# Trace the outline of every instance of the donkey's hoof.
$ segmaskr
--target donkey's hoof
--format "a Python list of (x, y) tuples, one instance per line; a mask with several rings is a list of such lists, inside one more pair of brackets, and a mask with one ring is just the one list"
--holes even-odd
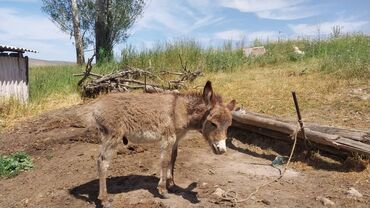
[(167, 190), (165, 189), (160, 189), (162, 188), (158, 189), (159, 193), (161, 196), (161, 198), (165, 199), (169, 199), (170, 197), (170, 196)]
[(109, 196), (107, 200), (101, 200), (101, 204), (103, 208), (112, 208), (112, 205), (113, 199), (110, 197)]
[(107, 202), (102, 202), (102, 204), (103, 208), (112, 208), (112, 205), (110, 201), (105, 201)]
[(174, 186), (176, 186), (174, 180), (172, 179), (168, 179), (166, 182), (166, 186), (167, 190), (169, 190)]
[(161, 193), (161, 198), (164, 199), (169, 199), (170, 198), (170, 194), (168, 193), (163, 193), (162, 195)]

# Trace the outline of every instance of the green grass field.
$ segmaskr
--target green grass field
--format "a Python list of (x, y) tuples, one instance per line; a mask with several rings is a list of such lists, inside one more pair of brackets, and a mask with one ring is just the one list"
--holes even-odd
[[(261, 57), (245, 57), (242, 52), (242, 43), (234, 43), (227, 41), (221, 48), (204, 48), (195, 40), (183, 40), (161, 43), (151, 49), (139, 51), (132, 47), (128, 47), (122, 50), (122, 60), (117, 63), (109, 63), (93, 67), (93, 72), (105, 74), (117, 69), (126, 64), (158, 72), (162, 70), (180, 71), (181, 67), (180, 55), (184, 65), (193, 70), (200, 69), (205, 72), (205, 76), (195, 82), (192, 87), (203, 84), (207, 78), (214, 81), (217, 90), (227, 98), (237, 98), (239, 103), (254, 111), (287, 116), (293, 116), (290, 94), (290, 90), (296, 90), (301, 98), (306, 117), (310, 120), (317, 120), (327, 123), (338, 123), (345, 126), (357, 126), (366, 128), (370, 113), (370, 106), (368, 101), (350, 99), (348, 95), (351, 89), (368, 87), (370, 83), (370, 36), (362, 34), (351, 34), (319, 41), (304, 39), (262, 43), (267, 50), (267, 54)], [(0, 128), (10, 126), (17, 120), (38, 114), (46, 110), (58, 108), (81, 102), (78, 92), (77, 81), (81, 78), (72, 76), (83, 71), (85, 67), (69, 66), (61, 66), (57, 67), (46, 67), (30, 68), (30, 102), (26, 105), (22, 105), (13, 100), (0, 102)], [(293, 53), (293, 46), (297, 46), (306, 53), (303, 57)], [(359, 118), (366, 122), (356, 122)], [(258, 46), (258, 40), (254, 43)]]
[[(315, 70), (325, 73), (329, 73), (342, 78), (359, 78), (370, 79), (370, 36), (359, 34), (352, 34), (320, 41), (304, 39), (262, 43), (255, 41), (255, 45), (264, 45), (268, 53), (261, 57), (254, 58), (250, 57), (248, 58), (243, 55), (242, 48), (244, 44), (239, 42), (225, 42), (223, 47), (219, 48), (203, 48), (200, 43), (193, 41), (181, 40), (157, 44), (153, 49), (138, 51), (132, 46), (125, 48), (122, 52), (122, 63), (144, 68), (150, 67), (155, 70), (177, 69), (182, 65), (179, 56), (182, 56), (183, 64), (187, 63), (188, 68), (198, 68), (208, 72), (231, 72), (240, 68), (246, 70), (257, 67), (261, 67), (269, 65), (277, 65), (286, 63), (303, 62), (317, 62), (318, 66)], [(303, 57), (293, 53), (293, 46), (297, 46), (306, 53)]]

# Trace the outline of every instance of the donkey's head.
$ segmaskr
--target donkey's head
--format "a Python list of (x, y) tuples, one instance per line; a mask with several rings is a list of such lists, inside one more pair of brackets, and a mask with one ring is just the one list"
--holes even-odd
[(216, 97), (213, 92), (211, 81), (207, 81), (203, 91), (203, 99), (208, 109), (207, 113), (206, 113), (202, 128), (202, 133), (209, 143), (212, 149), (215, 154), (221, 154), (226, 152), (226, 146), (227, 130), (230, 125), (231, 127), (232, 119), (231, 111), (235, 108), (236, 102), (234, 99), (229, 104), (225, 105), (223, 104), (221, 99)]

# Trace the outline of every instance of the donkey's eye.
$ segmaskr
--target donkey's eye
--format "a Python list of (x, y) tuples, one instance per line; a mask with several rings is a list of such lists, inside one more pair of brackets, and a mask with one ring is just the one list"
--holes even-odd
[(215, 128), (217, 128), (217, 125), (215, 123), (211, 122), (210, 121), (211, 126)]

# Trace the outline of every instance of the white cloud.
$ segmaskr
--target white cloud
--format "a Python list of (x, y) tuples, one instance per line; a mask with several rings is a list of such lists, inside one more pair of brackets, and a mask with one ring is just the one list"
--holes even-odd
[(149, 0), (143, 14), (142, 18), (140, 18), (136, 24), (133, 29), (134, 32), (138, 32), (145, 29), (157, 30), (168, 34), (169, 35), (177, 35), (177, 36), (189, 34), (195, 30), (206, 27), (210, 25), (219, 23), (223, 21), (224, 17), (219, 14), (215, 15), (213, 9), (211, 9), (211, 2), (208, 0), (203, 0), (197, 1), (191, 0), (183, 1), (161, 0)]
[(216, 39), (227, 40), (233, 40), (237, 41), (241, 40), (245, 38), (245, 32), (241, 30), (233, 29), (235, 30), (228, 30), (220, 32), (215, 33), (215, 35), (214, 35)]
[(64, 40), (69, 37), (69, 36), (62, 32), (47, 18), (43, 16), (38, 16), (32, 15), (26, 16), (13, 9), (4, 8), (0, 8), (0, 19), (3, 21), (0, 21), (0, 27), (6, 34), (1, 34), (4, 39), (10, 38), (15, 39), (27, 38), (28, 39), (51, 39), (56, 40), (54, 39)]
[(320, 31), (320, 34), (330, 34), (332, 31), (333, 26), (339, 26), (341, 27), (341, 31), (345, 33), (356, 32), (363, 30), (368, 23), (369, 25), (369, 21), (344, 20), (335, 20), (337, 21), (320, 22), (322, 23), (312, 24), (303, 24), (289, 25), (289, 27), (293, 32), (294, 34), (299, 35), (317, 35)]
[(279, 33), (275, 31), (255, 31), (257, 32), (248, 33), (247, 36), (248, 40), (251, 41), (256, 40), (256, 39), (264, 41), (269, 40), (269, 41), (273, 40), (277, 40)]
[(16, 2), (25, 3), (35, 3), (39, 1), (40, 0), (0, 0), (0, 2), (8, 2), (12, 3)]
[(194, 22), (192, 26), (190, 27), (190, 31), (196, 30), (196, 29), (208, 26), (208, 25), (215, 24), (222, 22), (225, 18), (223, 17), (215, 17), (211, 15), (207, 16), (205, 16), (205, 17), (198, 20)]
[(278, 32), (272, 31), (267, 31), (269, 30), (263, 31), (259, 31), (251, 32), (240, 30), (235, 29), (233, 30), (228, 30), (220, 32), (215, 33), (214, 36), (216, 39), (225, 40), (230, 40), (239, 41), (243, 40), (252, 41), (256, 39), (263, 40), (261, 41), (272, 40), (276, 40), (278, 37)]
[(286, 20), (291, 20), (304, 18), (312, 16), (317, 15), (319, 12), (317, 8), (313, 9), (307, 7), (307, 5), (301, 6), (308, 1), (306, 0), (263, 0), (265, 1), (257, 0), (220, 0), (219, 3), (221, 6), (229, 8), (236, 9), (242, 12), (255, 13), (258, 17), (267, 19)]
[(40, 52), (39, 54), (27, 54), (32, 57), (44, 59), (65, 60), (74, 60), (74, 48), (68, 34), (61, 32), (47, 17), (39, 15), (28, 15), (11, 8), (0, 8), (0, 39), (2, 44), (28, 48), (36, 50)]
[(143, 13), (142, 19), (141, 17), (136, 24), (133, 29), (135, 31), (139, 31), (145, 29), (163, 30), (164, 29), (169, 30), (173, 32), (180, 33), (184, 32), (188, 27), (187, 23), (182, 17), (187, 15), (189, 19), (193, 19), (191, 12), (184, 8), (179, 6), (178, 2), (173, 2), (170, 0), (150, 0), (152, 1), (147, 1), (147, 5)]
[(317, 15), (320, 13), (318, 9), (311, 6), (304, 6), (306, 7), (298, 6), (294, 6), (292, 7), (285, 8), (274, 10), (268, 10), (257, 12), (256, 15), (261, 18), (279, 20), (292, 20), (305, 18)]
[(222, 6), (231, 8), (236, 9), (242, 12), (258, 12), (267, 11), (285, 8), (293, 6), (299, 4), (303, 2), (302, 0), (263, 0), (265, 1), (257, 0), (221, 0), (220, 3)]

